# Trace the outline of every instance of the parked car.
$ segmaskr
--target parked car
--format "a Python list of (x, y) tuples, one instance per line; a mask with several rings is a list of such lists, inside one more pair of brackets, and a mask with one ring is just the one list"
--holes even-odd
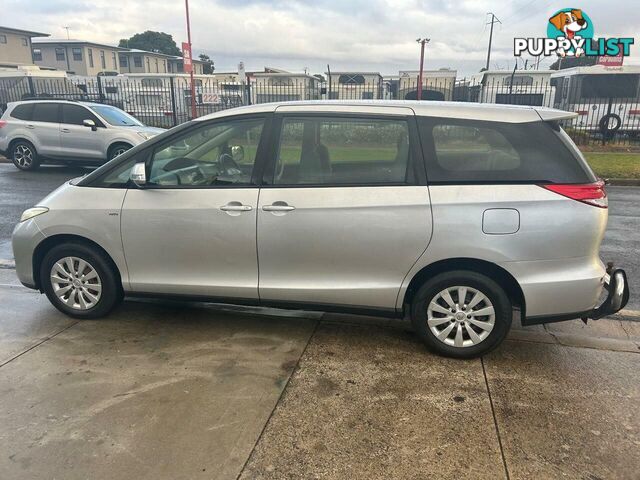
[(102, 164), (163, 131), (163, 129), (147, 127), (130, 115), (113, 106), (94, 103), (63, 100), (29, 100), (9, 103), (7, 109), (0, 118), (0, 153), (11, 159), (16, 167), (22, 170), (33, 170), (43, 163), (90, 164)]
[[(607, 222), (606, 190), (557, 122), (575, 114), (546, 108), (427, 102), (294, 102), (251, 106), (218, 112), (175, 128), (127, 152), (84, 177), (66, 183), (24, 214), (12, 237), (17, 273), (22, 284), (45, 293), (56, 308), (75, 318), (96, 318), (108, 314), (126, 295), (188, 298), (232, 303), (410, 317), (416, 332), (429, 348), (447, 356), (470, 357), (486, 353), (505, 339), (514, 315), (525, 325), (579, 318), (596, 319), (620, 310), (628, 301), (629, 289), (623, 269), (605, 269), (598, 252)], [(599, 304), (602, 291), (609, 291), (605, 302)]]

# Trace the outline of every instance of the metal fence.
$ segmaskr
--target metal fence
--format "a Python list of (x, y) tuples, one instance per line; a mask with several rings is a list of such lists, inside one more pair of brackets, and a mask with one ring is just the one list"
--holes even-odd
[[(359, 76), (348, 76), (349, 84), (307, 76), (255, 76), (247, 82), (222, 81), (206, 76), (196, 78), (195, 92), (196, 116), (203, 116), (217, 111), (245, 105), (281, 101), (316, 100), (356, 100), (397, 99), (435, 101), (449, 101), (553, 107), (577, 113), (577, 118), (564, 122), (564, 127), (577, 144), (606, 144), (640, 146), (640, 102), (638, 74), (620, 75), (586, 75), (548, 76), (519, 71), (497, 73), (477, 78), (456, 78), (452, 75), (439, 78), (425, 78), (419, 95), (417, 77), (381, 78), (377, 81), (363, 82)], [(190, 81), (187, 75), (154, 75), (150, 76), (79, 77), (75, 76), (54, 78), (24, 77), (0, 78), (0, 108), (12, 101), (30, 98), (52, 98), (90, 101), (113, 105), (126, 111), (148, 125), (168, 128), (192, 119)]]

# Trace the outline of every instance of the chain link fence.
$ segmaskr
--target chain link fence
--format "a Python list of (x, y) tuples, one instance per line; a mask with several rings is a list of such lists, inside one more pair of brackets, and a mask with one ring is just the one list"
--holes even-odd
[[(197, 117), (238, 106), (281, 101), (322, 100), (401, 100), (448, 101), (510, 105), (525, 105), (557, 108), (577, 113), (577, 117), (564, 122), (564, 128), (579, 145), (593, 144), (640, 147), (640, 100), (638, 80), (640, 74), (577, 74), (568, 70), (550, 74), (535, 71), (493, 72), (468, 78), (455, 78), (455, 71), (438, 78), (425, 77), (420, 90), (417, 76), (381, 77), (374, 81), (365, 81), (364, 75), (342, 75), (325, 79), (307, 75), (257, 74), (246, 82), (223, 81), (211, 76), (198, 76), (195, 80), (195, 109)], [(186, 75), (148, 75), (144, 76), (118, 76), (38, 78), (34, 77), (0, 78), (0, 109), (10, 102), (25, 99), (63, 99), (103, 103), (115, 106), (131, 114), (147, 125), (168, 128), (192, 119), (190, 78)]]

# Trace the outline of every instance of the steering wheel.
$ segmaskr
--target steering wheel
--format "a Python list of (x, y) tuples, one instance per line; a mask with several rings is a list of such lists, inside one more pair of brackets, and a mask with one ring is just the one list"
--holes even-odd
[(227, 153), (224, 153), (219, 156), (218, 162), (220, 166), (225, 172), (226, 175), (233, 175), (241, 171), (240, 167), (235, 161), (231, 155)]

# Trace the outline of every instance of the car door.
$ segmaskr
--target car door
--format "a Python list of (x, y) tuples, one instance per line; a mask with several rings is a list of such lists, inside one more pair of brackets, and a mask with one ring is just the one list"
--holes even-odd
[(302, 107), (291, 106), (277, 109), (273, 128), (278, 131), (260, 195), (258, 217), (259, 290), (261, 300), (268, 302), (295, 302), (394, 310), (398, 293), (404, 277), (428, 245), (432, 227), (429, 197), (412, 109), (392, 107), (367, 107), (366, 112), (352, 113), (353, 107), (327, 107), (327, 113), (305, 113)]
[(42, 102), (33, 104), (31, 120), (26, 122), (25, 127), (33, 135), (38, 153), (47, 156), (57, 156), (60, 152), (60, 104), (53, 102)]
[(265, 116), (243, 117), (209, 122), (194, 122), (194, 126), (166, 139), (154, 148), (146, 162), (147, 184), (144, 189), (132, 188), (127, 191), (122, 210), (122, 240), (129, 272), (130, 288), (137, 292), (161, 293), (258, 300), (258, 277), (256, 235), (256, 213), (259, 189), (253, 176), (255, 163), (262, 155), (262, 138), (268, 122)]
[[(89, 109), (82, 105), (78, 104), (65, 103), (61, 105), (62, 111), (60, 127), (61, 150), (63, 155), (85, 159), (105, 159), (107, 156), (107, 152), (109, 132), (104, 123), (97, 118)], [(96, 125), (95, 129), (83, 125), (83, 120), (92, 120)]]

